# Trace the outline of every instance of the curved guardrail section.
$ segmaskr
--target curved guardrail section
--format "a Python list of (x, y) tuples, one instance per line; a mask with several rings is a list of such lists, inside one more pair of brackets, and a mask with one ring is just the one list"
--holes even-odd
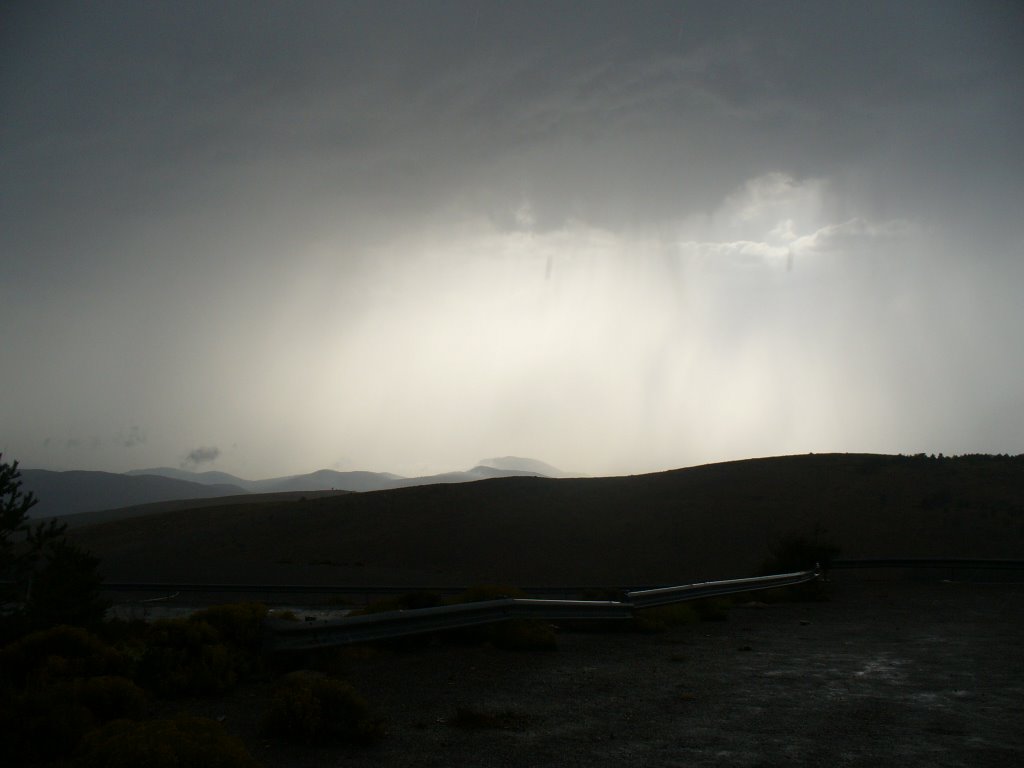
[(552, 621), (563, 620), (612, 620), (632, 618), (635, 610), (708, 597), (788, 586), (812, 581), (818, 577), (817, 570), (776, 575), (708, 582), (628, 592), (624, 601), (552, 600), (521, 598), (510, 598), (428, 608), (391, 611), (317, 622), (299, 623), (269, 619), (265, 624), (268, 648), (273, 651), (301, 651), (418, 634), (523, 618)]
[[(471, 589), (472, 585), (400, 585), (331, 584), (326, 585), (229, 583), (216, 584), (165, 582), (104, 582), (99, 588), (107, 595), (146, 594), (148, 599), (133, 598), (137, 603), (165, 602), (184, 595), (199, 594), (207, 596), (216, 595), (240, 595), (239, 599), (267, 602), (288, 595), (323, 598), (329, 596), (346, 598), (354, 604), (361, 601), (367, 605), (373, 597), (414, 593), (430, 593), (439, 596), (458, 596)], [(587, 595), (601, 595), (610, 598), (621, 596), (632, 590), (652, 589), (654, 585), (620, 585), (610, 589), (607, 585), (582, 585), (544, 586), (516, 585), (522, 592), (533, 598), (564, 600), (575, 600)]]
[(818, 575), (818, 571), (803, 571), (759, 577), (755, 577), (697, 583), (673, 587), (668, 587), (629, 592), (626, 598), (637, 608), (652, 607), (689, 600), (755, 590), (775, 588), (803, 583), (814, 580)]

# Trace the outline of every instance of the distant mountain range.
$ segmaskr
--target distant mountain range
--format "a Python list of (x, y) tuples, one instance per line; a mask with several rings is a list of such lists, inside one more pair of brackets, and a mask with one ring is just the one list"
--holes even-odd
[(195, 483), (172, 477), (153, 475), (132, 475), (90, 471), (54, 471), (35, 469), (21, 469), (22, 491), (34, 493), (39, 502), (29, 511), (32, 517), (60, 516), (82, 512), (189, 498), (214, 498), (248, 493), (239, 486), (227, 483)]
[(395, 474), (358, 471), (352, 472), (340, 472), (326, 469), (304, 474), (256, 480), (245, 479), (222, 472), (211, 471), (198, 473), (167, 467), (158, 467), (131, 471), (124, 474), (131, 476), (161, 476), (206, 486), (227, 484), (237, 487), (248, 493), (272, 493), (276, 492), (326, 490), (371, 491), (394, 487), (392, 483), (405, 479)]
[(531, 475), (553, 478), (575, 478), (584, 477), (583, 473), (573, 472), (567, 472), (539, 460), (528, 458), (507, 456), (498, 458), (484, 459), (480, 461), (477, 469), (486, 468), (491, 468), (499, 470), (516, 471)]
[(573, 476), (543, 462), (521, 457), (505, 457), (484, 460), (470, 470), (411, 478), (389, 473), (358, 471), (341, 472), (326, 469), (304, 474), (257, 480), (249, 480), (219, 471), (194, 472), (168, 467), (133, 470), (123, 474), (88, 471), (54, 471), (34, 469), (21, 469), (23, 490), (34, 494), (39, 501), (31, 511), (33, 517), (59, 516), (176, 500), (214, 498), (253, 494), (329, 491), (367, 492), (423, 485), (469, 482), (499, 477), (530, 476), (558, 478)]

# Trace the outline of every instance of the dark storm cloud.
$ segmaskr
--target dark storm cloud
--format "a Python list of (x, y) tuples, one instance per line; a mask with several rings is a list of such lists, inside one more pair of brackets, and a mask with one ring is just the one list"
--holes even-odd
[(1021, 55), (1012, 40), (1012, 6), (912, 4), (837, 7), (812, 3), (735, 3), (545, 4), (375, 3), (278, 5), (130, 4), (66, 7), (42, 22), (23, 10), (37, 35), (8, 49), (2, 92), (21, 117), (0, 134), (13, 152), (8, 164), (9, 183), (19, 185), (17, 227), (45, 228), (44, 210), (64, 206), (88, 239), (100, 206), (109, 215), (135, 215), (155, 205), (189, 210), (213, 204), (228, 215), (249, 204), (288, 206), (327, 193), (347, 205), (427, 206), (467, 185), (478, 199), (494, 198), (496, 216), (508, 198), (527, 192), (535, 199), (540, 225), (579, 215), (611, 223), (669, 215), (716, 198), (752, 175), (780, 169), (799, 175), (828, 173), (863, 161), (888, 180), (915, 184), (940, 152), (953, 175), (1000, 157), (1012, 135), (992, 95), (1005, 94), (1020, 107)]

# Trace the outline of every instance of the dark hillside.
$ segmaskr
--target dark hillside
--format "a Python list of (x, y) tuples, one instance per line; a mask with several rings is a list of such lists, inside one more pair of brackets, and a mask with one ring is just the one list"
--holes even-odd
[(134, 505), (189, 498), (208, 499), (246, 493), (242, 488), (227, 484), (201, 484), (173, 478), (151, 475), (128, 475), (95, 471), (54, 471), (24, 468), (21, 472), (23, 490), (34, 494), (40, 501), (31, 511), (33, 517), (61, 516)]
[(641, 476), (586, 479), (503, 478), (468, 484), (435, 485), (283, 503), (203, 507), (84, 527), (72, 532), (75, 538), (103, 559), (108, 578), (341, 583), (462, 583), (475, 582), (627, 584), (666, 583), (753, 573), (781, 540), (802, 535), (839, 545), (845, 557), (891, 556), (1024, 557), (1024, 458), (992, 457), (931, 458), (832, 454), (784, 457), (724, 463)]
[(214, 498), (192, 498), (180, 499), (84, 512), (61, 516), (59, 522), (73, 528), (129, 518), (211, 506), (221, 507), (235, 505), (247, 505), (251, 506), (263, 503), (294, 501), (348, 493), (347, 491), (311, 491), (301, 492), (291, 491), (275, 493), (248, 493), (236, 496), (221, 496)]

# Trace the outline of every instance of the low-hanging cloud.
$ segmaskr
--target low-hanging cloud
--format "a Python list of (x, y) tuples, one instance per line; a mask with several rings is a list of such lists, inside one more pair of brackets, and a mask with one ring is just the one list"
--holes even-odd
[(182, 464), (183, 468), (195, 468), (205, 464), (211, 463), (217, 460), (221, 453), (218, 447), (210, 446), (205, 446), (196, 448), (189, 452)]
[(122, 435), (122, 445), (126, 448), (133, 448), (145, 444), (146, 440), (146, 436), (139, 426), (132, 425), (126, 435)]

